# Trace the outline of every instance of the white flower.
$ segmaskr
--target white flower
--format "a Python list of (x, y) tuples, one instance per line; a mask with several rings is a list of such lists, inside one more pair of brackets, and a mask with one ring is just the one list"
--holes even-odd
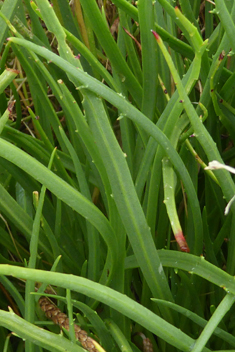
[(205, 170), (211, 170), (224, 169), (234, 174), (235, 174), (235, 168), (228, 166), (219, 162), (215, 160), (211, 162), (210, 161), (207, 167), (205, 167)]
[[(205, 170), (213, 170), (224, 169), (234, 174), (235, 174), (235, 168), (225, 165), (215, 160), (211, 162), (210, 161), (207, 167), (205, 167)], [(225, 210), (224, 214), (227, 215), (229, 212), (232, 204), (235, 199), (235, 195), (234, 195), (229, 202), (226, 207)]]

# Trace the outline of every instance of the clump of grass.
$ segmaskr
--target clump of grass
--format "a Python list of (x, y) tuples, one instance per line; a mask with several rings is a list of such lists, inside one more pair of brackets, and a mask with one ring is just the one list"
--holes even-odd
[[(86, 340), (95, 345), (94, 350), (116, 351), (120, 350), (189, 351), (229, 350), (235, 346), (233, 308), (235, 289), (233, 276), (235, 271), (234, 248), (234, 204), (229, 202), (235, 195), (234, 181), (226, 169), (212, 170), (205, 167), (213, 160), (234, 166), (234, 72), (235, 5), (219, 0), (215, 2), (192, 0), (178, 1), (175, 8), (167, 0), (139, 0), (137, 4), (127, 0), (97, 1), (5, 0), (1, 5), (0, 19), (1, 25), (0, 43), (2, 50), (0, 70), (0, 210), (1, 214), (0, 233), (1, 252), (0, 279), (2, 289), (0, 317), (0, 348), (4, 351), (82, 351), (82, 347), (93, 348), (83, 343), (77, 330), (82, 329)], [(44, 296), (52, 296), (56, 303), (48, 303), (56, 323), (60, 314), (65, 320), (58, 327), (47, 321), (40, 308)], [(226, 202), (231, 208), (225, 217)], [(54, 295), (48, 294), (49, 287), (53, 287)], [(63, 330), (64, 336), (58, 336), (59, 328)], [(43, 310), (50, 316), (44, 305)]]

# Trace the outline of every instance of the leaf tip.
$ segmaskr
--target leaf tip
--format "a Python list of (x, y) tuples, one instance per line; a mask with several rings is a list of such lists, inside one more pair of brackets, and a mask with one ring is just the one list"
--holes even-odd
[(153, 30), (151, 30), (151, 31), (158, 42), (160, 41), (160, 37), (158, 33)]

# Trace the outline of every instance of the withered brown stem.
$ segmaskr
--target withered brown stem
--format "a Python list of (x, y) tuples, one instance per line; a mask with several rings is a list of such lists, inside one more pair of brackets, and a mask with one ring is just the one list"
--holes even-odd
[[(45, 312), (46, 317), (51, 320), (56, 324), (60, 326), (61, 330), (63, 328), (69, 331), (69, 320), (68, 316), (64, 313), (54, 304), (46, 297), (42, 296), (39, 300), (39, 304), (41, 309)], [(78, 339), (83, 347), (90, 352), (98, 352), (98, 351), (95, 346), (95, 343), (97, 346), (97, 342), (95, 342), (92, 338), (88, 336), (86, 331), (82, 330), (78, 325), (74, 324), (74, 329), (76, 338)]]

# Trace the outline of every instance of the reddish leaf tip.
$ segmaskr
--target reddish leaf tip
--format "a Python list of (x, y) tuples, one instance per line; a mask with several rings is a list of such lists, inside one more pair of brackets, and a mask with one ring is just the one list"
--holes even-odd
[(20, 71), (15, 69), (6, 68), (6, 71), (12, 72), (18, 74), (20, 73)]
[(188, 246), (183, 246), (179, 248), (181, 249), (180, 250), (183, 252), (190, 253), (190, 250)]
[(175, 238), (179, 246), (181, 251), (184, 252), (189, 253), (190, 251), (190, 250), (187, 243), (182, 231), (180, 230), (176, 233), (175, 234)]
[(160, 37), (158, 33), (153, 30), (151, 30), (151, 31), (155, 37), (158, 42), (160, 38)]

